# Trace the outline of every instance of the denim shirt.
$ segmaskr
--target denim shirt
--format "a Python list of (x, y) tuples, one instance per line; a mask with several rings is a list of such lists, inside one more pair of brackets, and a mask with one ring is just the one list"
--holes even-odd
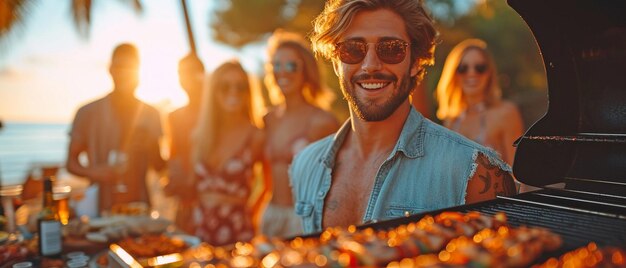
[[(395, 147), (386, 160), (379, 167), (362, 222), (374, 222), (464, 204), (468, 179), (472, 177), (477, 167), (476, 160), (479, 153), (487, 157), (491, 163), (510, 173), (510, 167), (500, 159), (496, 152), (478, 144), (425, 118), (418, 112), (411, 108)], [(350, 119), (334, 135), (329, 136), (310, 145), (295, 157), (289, 170), (291, 186), (294, 195), (295, 213), (301, 217), (305, 234), (322, 231), (322, 223), (324, 203), (332, 182), (332, 171), (338, 151), (351, 128)]]

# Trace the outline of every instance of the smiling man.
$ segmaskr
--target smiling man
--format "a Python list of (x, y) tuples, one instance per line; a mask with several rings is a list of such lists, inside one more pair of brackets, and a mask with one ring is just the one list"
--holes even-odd
[(412, 108), (408, 96), (423, 78), (424, 66), (433, 62), (433, 54), (437, 32), (419, 0), (331, 0), (314, 23), (315, 28), (311, 38), (316, 52), (331, 61), (339, 78), (342, 91), (349, 104), (350, 118), (337, 133), (311, 145), (296, 156), (290, 170), (292, 189), (294, 193), (296, 213), (302, 218), (305, 233), (320, 231), (325, 227), (355, 225), (448, 207), (492, 199), (499, 195), (516, 194), (509, 167), (492, 151), (428, 120)]

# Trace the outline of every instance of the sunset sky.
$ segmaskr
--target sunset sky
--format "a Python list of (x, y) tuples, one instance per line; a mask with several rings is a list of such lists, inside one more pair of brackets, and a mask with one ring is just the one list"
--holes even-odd
[[(38, 1), (22, 25), (5, 40), (0, 40), (0, 121), (57, 122), (69, 123), (79, 106), (107, 94), (112, 86), (108, 70), (111, 53), (115, 46), (123, 42), (131, 42), (139, 47), (141, 55), (141, 83), (136, 94), (140, 99), (160, 107), (165, 112), (185, 104), (187, 100), (178, 83), (176, 69), (178, 60), (189, 51), (180, 1), (170, 0), (144, 0), (144, 12), (139, 15), (121, 1), (94, 1), (91, 34), (88, 40), (79, 36), (73, 24), (69, 5), (71, 1)], [(209, 72), (225, 60), (238, 57), (249, 71), (259, 73), (264, 59), (263, 45), (251, 46), (242, 50), (236, 50), (210, 41), (209, 17), (214, 1), (198, 0), (188, 0), (194, 32), (200, 56)]]

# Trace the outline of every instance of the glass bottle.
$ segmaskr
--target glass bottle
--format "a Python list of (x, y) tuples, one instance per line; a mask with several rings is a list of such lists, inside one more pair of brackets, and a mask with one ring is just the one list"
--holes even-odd
[(57, 208), (53, 198), (53, 185), (54, 177), (45, 177), (43, 183), (43, 206), (38, 218), (39, 246), (39, 255), (45, 257), (60, 257), (62, 249), (62, 226), (57, 212)]

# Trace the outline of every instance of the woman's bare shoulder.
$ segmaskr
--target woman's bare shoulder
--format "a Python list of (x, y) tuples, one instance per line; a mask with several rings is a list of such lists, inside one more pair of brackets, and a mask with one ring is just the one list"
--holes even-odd
[(503, 100), (493, 107), (490, 118), (494, 125), (498, 125), (504, 127), (509, 127), (515, 125), (522, 125), (522, 117), (518, 107), (515, 103), (510, 101)]
[(273, 121), (275, 121), (278, 116), (277, 117), (278, 109), (275, 107), (269, 107), (267, 110), (267, 111), (262, 117), (264, 123), (267, 128), (267, 124)]
[(493, 106), (493, 112), (499, 116), (499, 117), (503, 117), (508, 118), (506, 117), (516, 116), (519, 114), (519, 110), (518, 106), (514, 102), (506, 100), (502, 100)]
[(328, 126), (328, 125), (332, 126), (337, 125), (339, 124), (337, 119), (335, 115), (328, 111), (315, 107), (311, 115), (312, 115), (311, 120), (311, 124), (315, 126)]
[(331, 112), (321, 109), (317, 107), (312, 107), (309, 117), (307, 129), (308, 134), (307, 135), (310, 140), (316, 140), (320, 138), (324, 137), (336, 131), (339, 127), (339, 123), (336, 117)]

